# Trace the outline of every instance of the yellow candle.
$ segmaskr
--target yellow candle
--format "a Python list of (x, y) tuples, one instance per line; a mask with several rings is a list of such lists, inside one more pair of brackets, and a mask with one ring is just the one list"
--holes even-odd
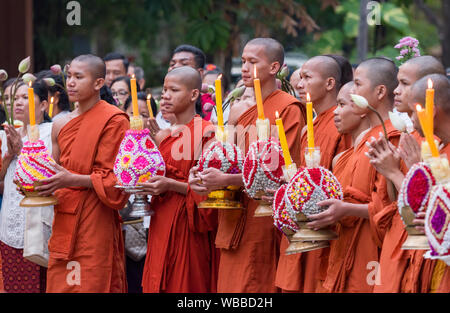
[(51, 97), (49, 109), (49, 117), (52, 118), (53, 112), (54, 101), (54, 97)]
[(425, 109), (427, 118), (427, 122), (426, 126), (428, 127), (428, 130), (433, 137), (434, 129), (433, 115), (434, 105), (434, 94), (435, 92), (433, 88), (433, 83), (431, 79), (428, 79), (428, 89), (426, 89), (426, 98)]
[(307, 135), (308, 147), (313, 149), (315, 145), (314, 140), (313, 120), (313, 105), (311, 101), (310, 100), (310, 95), (311, 94), (307, 93), (307, 107), (306, 105), (307, 111)]
[(277, 125), (280, 142), (282, 149), (285, 163), (285, 167), (287, 168), (292, 164), (292, 160), (290, 154), (288, 145), (285, 133), (283, 124), (281, 118), (279, 118), (279, 114), (277, 110), (276, 112), (276, 125)]
[(35, 125), (35, 106), (34, 91), (32, 87), (32, 83), (30, 80), (29, 84), (28, 93), (29, 111), (29, 116), (30, 124), (31, 126)]
[(434, 141), (433, 134), (429, 132), (429, 127), (427, 130), (427, 124), (426, 126), (427, 118), (428, 118), (426, 113), (420, 104), (416, 104), (416, 110), (419, 121), (426, 139), (430, 147), (431, 153), (433, 157), (439, 157), (439, 152), (436, 145)]
[(263, 106), (261, 90), (260, 80), (261, 79), (257, 78), (257, 73), (256, 66), (254, 66), (254, 89), (257, 106), (258, 115), (258, 119), (264, 120), (265, 119)]
[(131, 80), (130, 78), (131, 90), (132, 101), (133, 115), (134, 117), (138, 117), (139, 115), (138, 104), (137, 93), (137, 89), (135, 76), (133, 73)]
[(218, 124), (218, 128), (223, 131), (224, 122), (223, 120), (223, 116), (222, 97), (222, 86), (221, 81), (222, 75), (221, 73), (215, 81), (215, 90), (216, 102), (217, 118)]
[(154, 116), (151, 105), (151, 99), (152, 95), (150, 94), (148, 94), (147, 99), (147, 105), (150, 117), (150, 118), (154, 118)]

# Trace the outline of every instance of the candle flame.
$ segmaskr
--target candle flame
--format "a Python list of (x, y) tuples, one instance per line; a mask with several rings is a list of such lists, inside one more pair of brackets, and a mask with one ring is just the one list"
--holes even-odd
[(307, 92), (306, 99), (307, 97), (307, 102), (310, 102), (311, 100), (310, 94), (308, 93)]
[(51, 98), (50, 102), (53, 103), (54, 103), (54, 97), (51, 97)]
[(276, 112), (275, 116), (276, 114), (276, 119), (279, 119), (279, 114), (277, 110)]
[(32, 81), (28, 81), (30, 82), (28, 84), (31, 89), (32, 86)]
[(217, 78), (217, 80), (221, 80), (222, 78), (222, 74), (220, 74)]
[(433, 83), (431, 79), (429, 77), (428, 82), (428, 89), (432, 89), (433, 87)]
[(423, 109), (421, 105), (420, 104), (416, 104), (416, 111), (423, 111)]
[(135, 79), (135, 74), (132, 74), (131, 78), (134, 79)]
[(257, 77), (257, 70), (255, 64), (254, 66), (254, 79), (258, 78)]
[(147, 100), (150, 100), (152, 96), (153, 95), (149, 94), (147, 96)]

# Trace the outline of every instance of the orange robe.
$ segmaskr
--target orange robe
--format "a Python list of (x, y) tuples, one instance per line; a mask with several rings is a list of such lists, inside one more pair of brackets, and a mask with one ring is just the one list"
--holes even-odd
[[(255, 210), (258, 206), (258, 202), (249, 198), (246, 194), (242, 193), (243, 204), (246, 210), (220, 210), (219, 215), (219, 226), (216, 241), (216, 246), (221, 249), (218, 283), (218, 292), (235, 292), (239, 293), (256, 292), (277, 292), (278, 290), (275, 285), (275, 278), (278, 260), (281, 233), (274, 227), (272, 217), (254, 217)], [(304, 111), (297, 99), (280, 90), (276, 90), (264, 100), (264, 112), (272, 127), (272, 134), (276, 134), (275, 119), (275, 112), (278, 111), (283, 121), (288, 144), (293, 161), (298, 165), (300, 160), (300, 137), (302, 128), (305, 124)], [(257, 109), (255, 105), (242, 114), (237, 123), (237, 127), (253, 127), (257, 118)], [(245, 144), (245, 151), (247, 153), (250, 139), (246, 135)], [(237, 138), (243, 137), (238, 134)]]
[[(326, 272), (327, 261), (329, 250), (328, 248), (320, 249), (304, 253), (298, 253), (286, 256), (285, 251), (289, 244), (287, 238), (283, 236), (280, 249), (280, 257), (277, 270), (276, 281), (276, 285), (285, 291), (294, 292), (315, 292), (321, 290), (321, 285), (326, 276), (322, 275)], [(334, 111), (336, 107), (334, 106), (317, 116), (313, 122), (315, 145), (320, 148), (321, 158), (320, 164), (327, 169), (331, 169), (333, 157), (343, 151), (351, 145), (350, 137), (339, 134), (334, 123)], [(305, 131), (301, 138), (300, 155), (300, 166), (306, 166), (304, 151), (307, 146), (307, 132)]]
[(47, 276), (47, 292), (65, 293), (70, 292), (94, 292), (98, 293), (117, 292), (126, 292), (126, 281), (124, 263), (124, 250), (120, 219), (118, 212), (126, 203), (128, 196), (116, 187), (116, 178), (113, 172), (114, 161), (125, 133), (129, 126), (127, 115), (115, 107), (103, 101), (99, 101), (93, 108), (68, 122), (61, 130), (58, 136), (58, 142), (60, 150), (60, 164), (69, 171), (91, 177), (93, 188), (64, 188), (56, 192), (58, 203), (55, 207), (55, 213), (49, 247), (50, 253)]
[[(373, 136), (377, 138), (383, 126), (379, 125), (366, 133), (356, 147), (347, 150), (338, 160), (333, 171), (340, 182), (344, 191), (344, 201), (357, 204), (369, 204), (369, 219), (350, 216), (339, 221), (336, 228), (338, 239), (330, 242), (330, 252), (326, 277), (323, 287), (330, 292), (372, 292), (374, 284), (378, 283), (376, 273), (378, 266), (379, 254), (384, 231), (375, 231), (371, 217), (391, 202), (388, 196), (386, 179), (369, 163), (369, 159), (365, 154), (368, 150), (365, 143)], [(385, 121), (389, 141), (397, 145), (401, 134), (393, 128), (390, 121)]]
[[(145, 262), (142, 282), (143, 292), (194, 293), (216, 292), (216, 261), (218, 256), (214, 247), (214, 238), (217, 227), (217, 210), (197, 208), (196, 204), (207, 197), (198, 196), (188, 188), (188, 194), (184, 195), (173, 191), (168, 191), (161, 195), (152, 197), (152, 207), (155, 212), (150, 224), (147, 253)], [(190, 169), (196, 165), (202, 147), (207, 148), (207, 141), (212, 138), (212, 123), (202, 120), (198, 115), (186, 125), (189, 135), (184, 132), (181, 136), (174, 134), (165, 138), (159, 145), (159, 149), (166, 163), (166, 177), (187, 183)], [(180, 160), (174, 153), (179, 151), (182, 155), (186, 146), (190, 151)], [(199, 152), (195, 156), (194, 152)]]

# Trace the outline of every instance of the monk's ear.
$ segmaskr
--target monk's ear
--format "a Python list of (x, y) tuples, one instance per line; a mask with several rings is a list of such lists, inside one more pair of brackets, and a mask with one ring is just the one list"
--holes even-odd
[(326, 90), (329, 91), (333, 90), (334, 89), (336, 85), (336, 81), (335, 78), (331, 77), (329, 77), (328, 79), (327, 77), (326, 84)]
[(387, 89), (385, 85), (380, 85), (376, 87), (376, 96), (378, 100), (381, 100), (387, 96)]
[(105, 79), (103, 78), (97, 78), (94, 83), (94, 88), (97, 92), (98, 91), (102, 88), (105, 83)]
[(191, 95), (191, 102), (193, 102), (198, 101), (196, 100), (200, 97), (200, 93), (199, 89), (193, 89)]
[(269, 70), (270, 75), (275, 76), (278, 72), (280, 70), (281, 66), (279, 62), (273, 62), (272, 64), (271, 62), (270, 68), (270, 72)]

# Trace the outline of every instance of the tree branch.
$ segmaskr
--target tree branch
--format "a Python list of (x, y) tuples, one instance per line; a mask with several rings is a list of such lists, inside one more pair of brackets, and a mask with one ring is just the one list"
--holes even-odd
[(440, 32), (443, 27), (442, 23), (440, 22), (439, 18), (423, 0), (414, 0), (415, 5), (420, 9), (422, 10), (426, 17), (429, 22), (434, 25), (439, 29), (439, 33)]

